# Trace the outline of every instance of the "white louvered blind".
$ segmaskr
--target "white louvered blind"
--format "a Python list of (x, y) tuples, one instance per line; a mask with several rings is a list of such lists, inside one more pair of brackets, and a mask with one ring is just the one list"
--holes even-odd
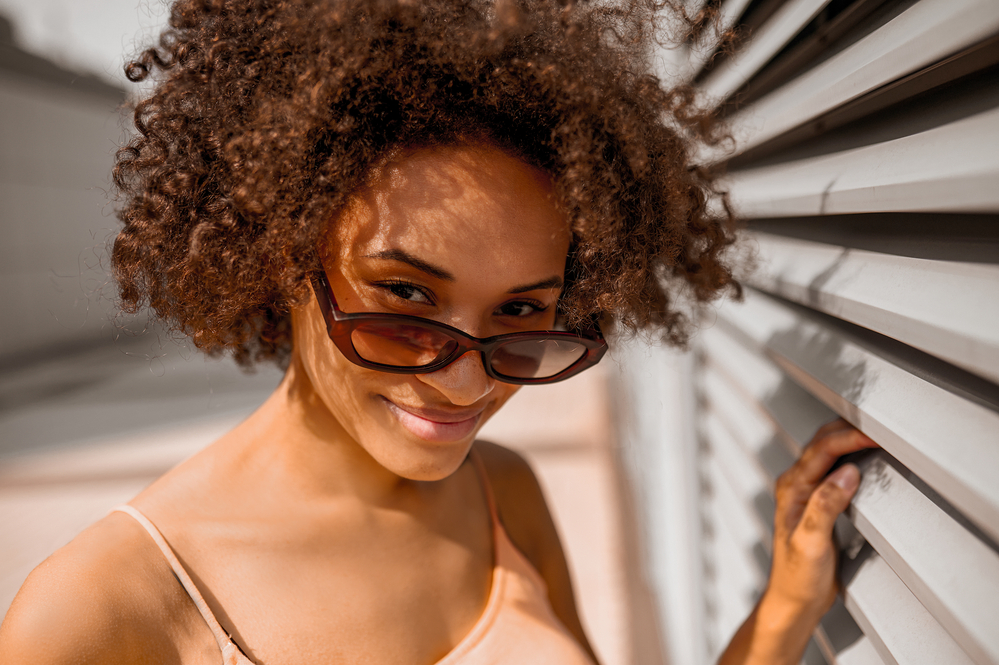
[(820, 425), (841, 415), (878, 441), (884, 449), (861, 457), (863, 485), (837, 529), (843, 564), (843, 595), (815, 633), (804, 662), (819, 664), (999, 664), (999, 1), (995, 0), (726, 0), (723, 14), (741, 30), (744, 44), (734, 54), (688, 57), (684, 73), (731, 124), (735, 149), (705, 151), (703, 162), (726, 165), (732, 202), (747, 224), (746, 241), (757, 253), (758, 268), (747, 278), (744, 302), (724, 304), (696, 337), (688, 357), (636, 342), (617, 349), (624, 451), (646, 527), (650, 582), (659, 597), (660, 622), (672, 665), (713, 662), (761, 593), (769, 565), (774, 479), (790, 465)]

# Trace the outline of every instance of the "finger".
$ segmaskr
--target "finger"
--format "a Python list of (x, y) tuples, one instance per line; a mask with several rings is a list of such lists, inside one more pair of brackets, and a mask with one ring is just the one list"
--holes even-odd
[(837, 516), (845, 510), (858, 488), (861, 474), (854, 464), (846, 464), (823, 481), (810, 496), (800, 521), (795, 528), (792, 537), (797, 548), (804, 553), (817, 557), (829, 550), (833, 528)]
[[(846, 428), (837, 430), (824, 436), (818, 433), (812, 443), (807, 447), (799, 460), (779, 478), (776, 489), (777, 513), (775, 521), (776, 535), (787, 537), (801, 520), (807, 504), (819, 484), (841, 456), (864, 448), (877, 447), (876, 443), (848, 424)], [(833, 422), (825, 427), (830, 427), (838, 423)]]
[(805, 503), (815, 488), (842, 455), (867, 447), (878, 445), (851, 426), (847, 429), (814, 439), (805, 450), (800, 458), (778, 480), (777, 488), (778, 502)]
[(877, 443), (858, 430), (850, 427), (813, 440), (805, 449), (801, 457), (789, 471), (795, 484), (802, 484), (808, 486), (809, 493), (824, 477), (841, 456), (864, 449), (878, 447)]
[(822, 425), (816, 432), (816, 433), (812, 438), (813, 441), (829, 434), (855, 427), (845, 419), (841, 417)]

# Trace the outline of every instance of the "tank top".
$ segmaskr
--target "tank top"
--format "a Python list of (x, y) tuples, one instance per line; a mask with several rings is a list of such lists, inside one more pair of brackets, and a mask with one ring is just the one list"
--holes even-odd
[[(510, 540), (498, 517), (495, 502), (484, 466), (478, 455), (473, 451), (470, 457), (474, 464), (488, 504), (493, 536), (494, 566), (490, 591), (485, 610), (471, 630), (437, 665), (594, 665), (591, 659), (555, 615), (547, 596), (547, 585), (539, 573)], [(158, 547), (211, 630), (221, 650), (223, 665), (255, 665), (219, 623), (191, 578), (157, 527), (140, 511), (130, 505), (121, 505), (111, 510), (128, 514), (144, 527)]]

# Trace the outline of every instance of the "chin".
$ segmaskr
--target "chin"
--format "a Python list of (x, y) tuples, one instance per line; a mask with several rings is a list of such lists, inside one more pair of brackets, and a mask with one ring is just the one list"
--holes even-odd
[[(383, 466), (400, 477), (415, 481), (431, 482), (443, 480), (457, 471), (465, 460), (472, 445), (474, 439), (466, 442), (456, 442), (443, 445), (438, 443), (416, 445), (416, 449), (411, 448), (405, 452), (383, 462)], [(407, 442), (407, 447), (414, 445)]]
[(378, 434), (380, 454), (369, 448), (369, 452), (373, 454), (381, 465), (398, 476), (415, 481), (436, 481), (445, 479), (458, 470), (466, 458), (478, 432), (495, 409), (482, 409), (472, 418), (455, 422), (433, 422), (401, 408), (385, 397), (379, 396), (377, 400), (381, 408), (376, 420), (383, 426)]

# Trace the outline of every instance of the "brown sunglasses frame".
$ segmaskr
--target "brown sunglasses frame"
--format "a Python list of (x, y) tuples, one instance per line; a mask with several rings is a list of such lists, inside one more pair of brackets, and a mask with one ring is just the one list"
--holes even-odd
[[(438, 371), (470, 351), (480, 352), (485, 371), (490, 377), (505, 383), (524, 385), (548, 384), (564, 380), (595, 365), (603, 357), (608, 345), (595, 323), (591, 329), (578, 333), (563, 331), (538, 331), (511, 333), (484, 338), (476, 338), (454, 327), (425, 318), (402, 314), (382, 313), (344, 313), (337, 307), (325, 270), (317, 270), (311, 274), (312, 286), (326, 323), (329, 337), (341, 353), (354, 364), (370, 369), (399, 374), (420, 374)], [(358, 325), (372, 322), (402, 322), (415, 323), (448, 336), (457, 341), (457, 347), (448, 355), (429, 364), (417, 367), (400, 367), (368, 361), (358, 355), (351, 340), (351, 334)], [(539, 341), (552, 340), (572, 340), (585, 347), (586, 353), (566, 369), (550, 377), (529, 379), (505, 376), (492, 369), (491, 358), (496, 349), (511, 341)]]

